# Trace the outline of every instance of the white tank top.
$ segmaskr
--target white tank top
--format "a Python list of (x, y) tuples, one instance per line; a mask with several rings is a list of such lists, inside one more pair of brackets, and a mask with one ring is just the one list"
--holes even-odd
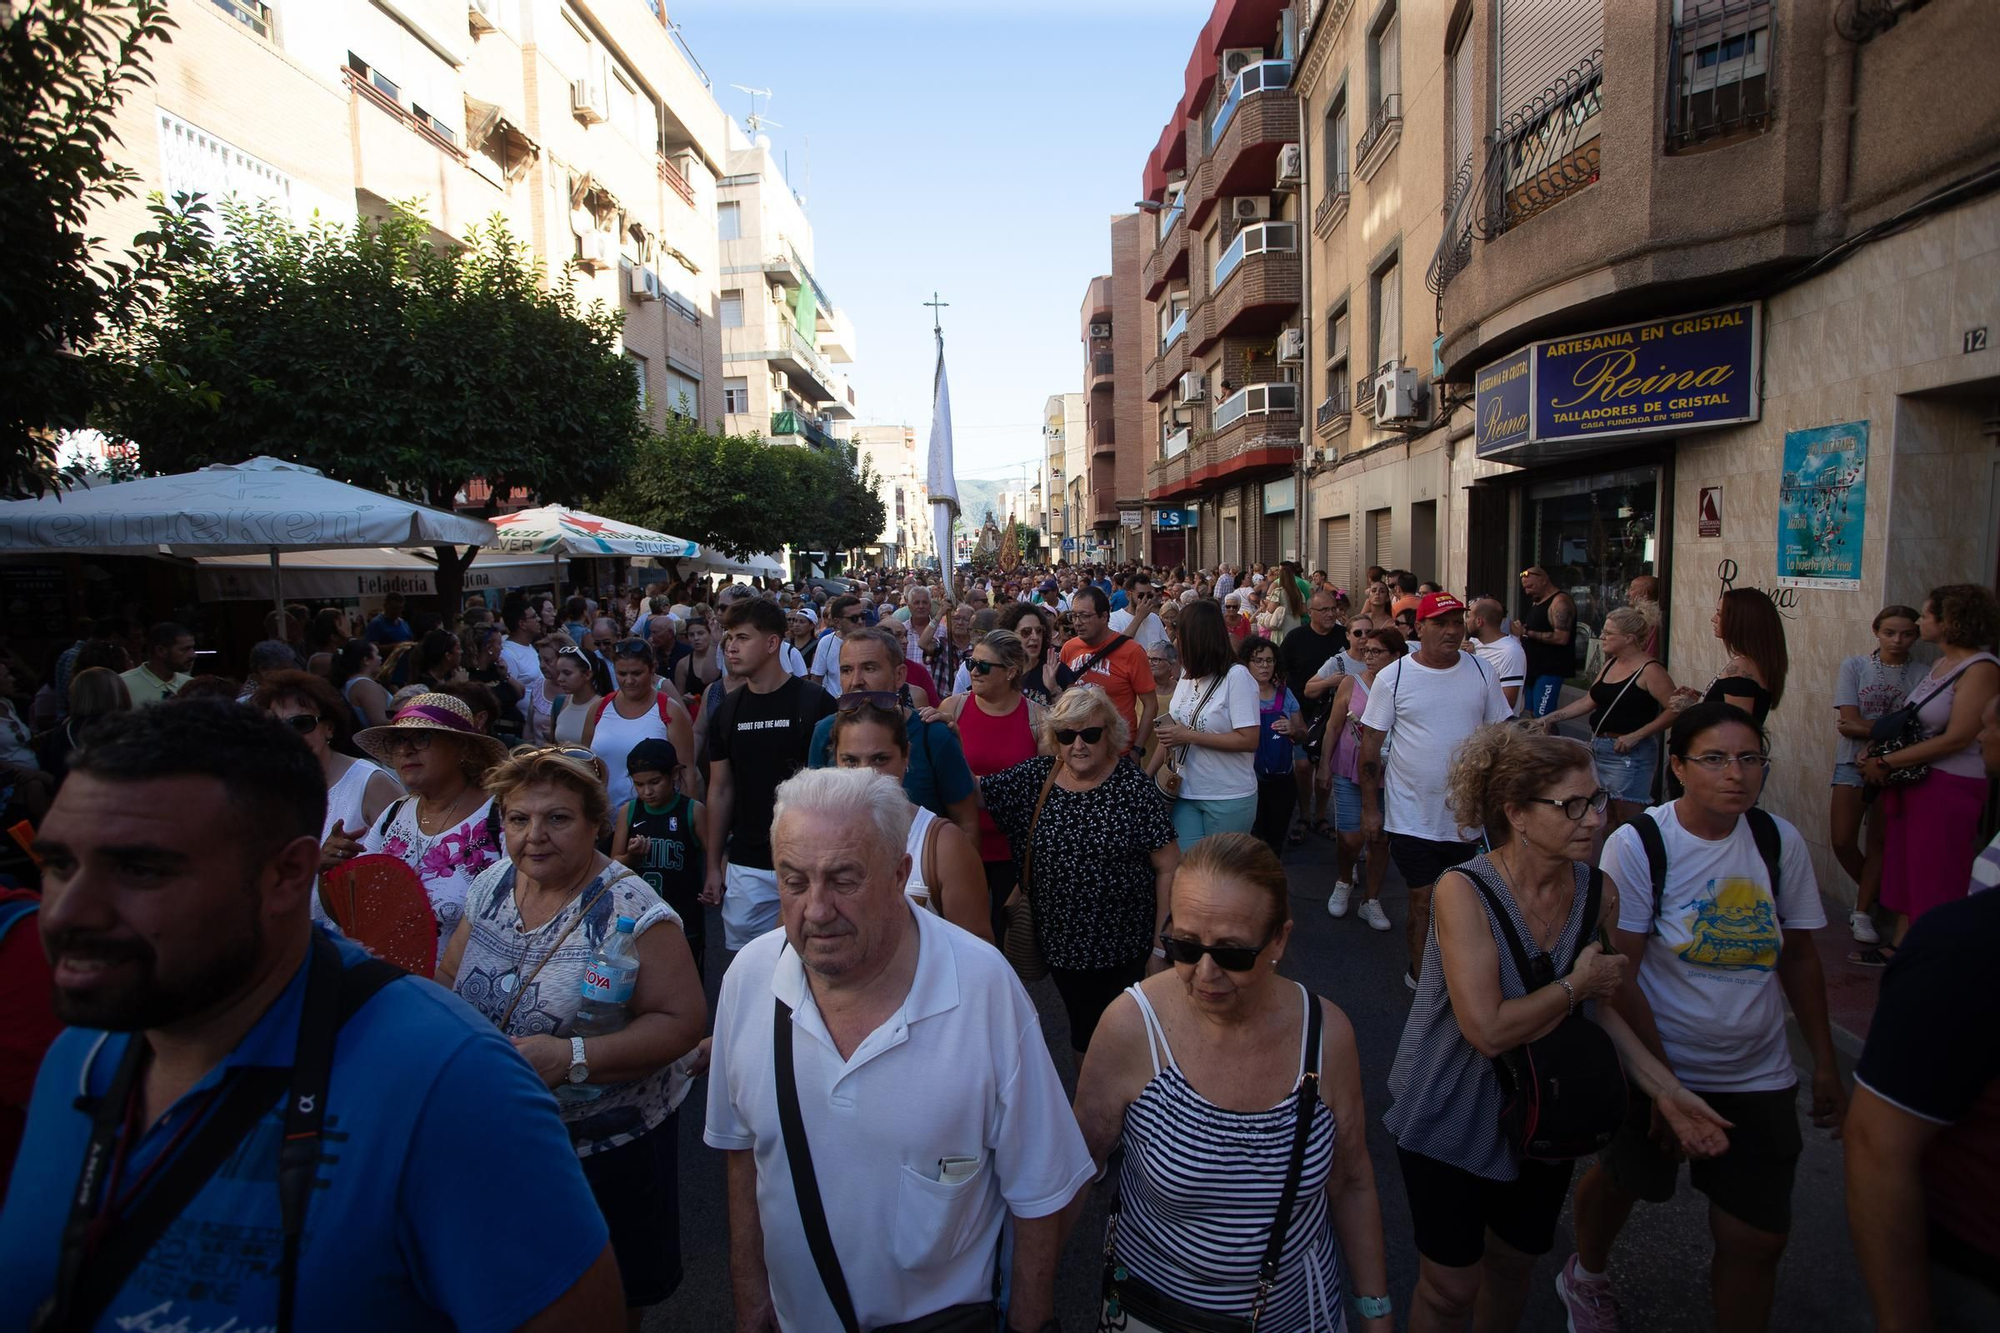
[(906, 852), (911, 858), (912, 864), (905, 886), (905, 893), (913, 903), (938, 915), (943, 914), (932, 888), (924, 879), (923, 870), (926, 846), (929, 840), (932, 825), (939, 817), (932, 811), (919, 805), (915, 811), (906, 845)]
[[(595, 756), (604, 762), (609, 773), (607, 789), (612, 807), (616, 809), (634, 798), (635, 791), (626, 766), (629, 754), (641, 741), (649, 738), (670, 739), (667, 722), (662, 718), (657, 703), (635, 720), (619, 715), (615, 694), (589, 706), (592, 712), (599, 710), (591, 747)], [(558, 725), (567, 722), (571, 708), (566, 706)], [(688, 763), (690, 756), (677, 756), (682, 763)]]
[[(322, 843), (330, 835), (336, 822), (340, 822), (347, 833), (358, 839), (368, 826), (364, 806), (366, 788), (375, 774), (388, 772), (384, 768), (365, 758), (356, 758), (338, 781), (327, 792), (327, 812), (322, 831)], [(329, 921), (319, 894), (316, 890), (311, 896), (310, 914), (315, 921)]]

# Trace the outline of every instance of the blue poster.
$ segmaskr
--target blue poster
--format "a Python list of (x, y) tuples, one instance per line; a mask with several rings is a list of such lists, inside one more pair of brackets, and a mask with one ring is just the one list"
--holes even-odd
[(1868, 423), (1860, 421), (1789, 432), (1785, 434), (1778, 512), (1776, 581), (1779, 586), (1854, 591), (1861, 587)]

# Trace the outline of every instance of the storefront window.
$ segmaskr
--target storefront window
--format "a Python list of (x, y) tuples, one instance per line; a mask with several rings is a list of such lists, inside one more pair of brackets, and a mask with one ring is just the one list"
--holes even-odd
[(1632, 577), (1658, 572), (1657, 525), (1660, 469), (1646, 468), (1539, 483), (1527, 489), (1522, 507), (1521, 568), (1538, 563), (1548, 571), (1554, 583), (1574, 599), (1579, 620), (1578, 674), (1589, 672), (1600, 659), (1595, 643), (1608, 613), (1626, 604), (1626, 589)]

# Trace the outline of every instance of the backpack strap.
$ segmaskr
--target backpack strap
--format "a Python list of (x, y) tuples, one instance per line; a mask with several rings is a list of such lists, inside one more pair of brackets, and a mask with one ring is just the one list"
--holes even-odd
[(38, 911), (40, 904), (39, 899), (21, 898), (0, 903), (0, 941), (4, 941), (10, 929)]
[(1774, 911), (1776, 911), (1781, 880), (1782, 837), (1775, 819), (1769, 812), (1754, 806), (1745, 813), (1757, 850), (1767, 870)]
[(1630, 822), (1644, 849), (1649, 867), (1652, 905), (1648, 934), (1658, 934), (1658, 920), (1662, 911), (1667, 872), (1667, 856), (1661, 829), (1649, 812), (1642, 812)]

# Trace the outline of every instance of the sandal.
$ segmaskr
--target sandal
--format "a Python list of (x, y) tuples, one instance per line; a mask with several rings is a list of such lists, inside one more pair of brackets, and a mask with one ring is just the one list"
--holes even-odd
[(1322, 817), (1314, 822), (1312, 831), (1322, 837), (1332, 840), (1337, 840), (1338, 834), (1329, 821)]
[(1287, 834), (1287, 844), (1291, 846), (1297, 846), (1302, 843), (1307, 831), (1307, 826), (1303, 824), (1295, 824)]
[(1849, 952), (1847, 958), (1850, 963), (1868, 967), (1884, 967), (1897, 955), (1897, 946), (1884, 943), (1868, 948)]

